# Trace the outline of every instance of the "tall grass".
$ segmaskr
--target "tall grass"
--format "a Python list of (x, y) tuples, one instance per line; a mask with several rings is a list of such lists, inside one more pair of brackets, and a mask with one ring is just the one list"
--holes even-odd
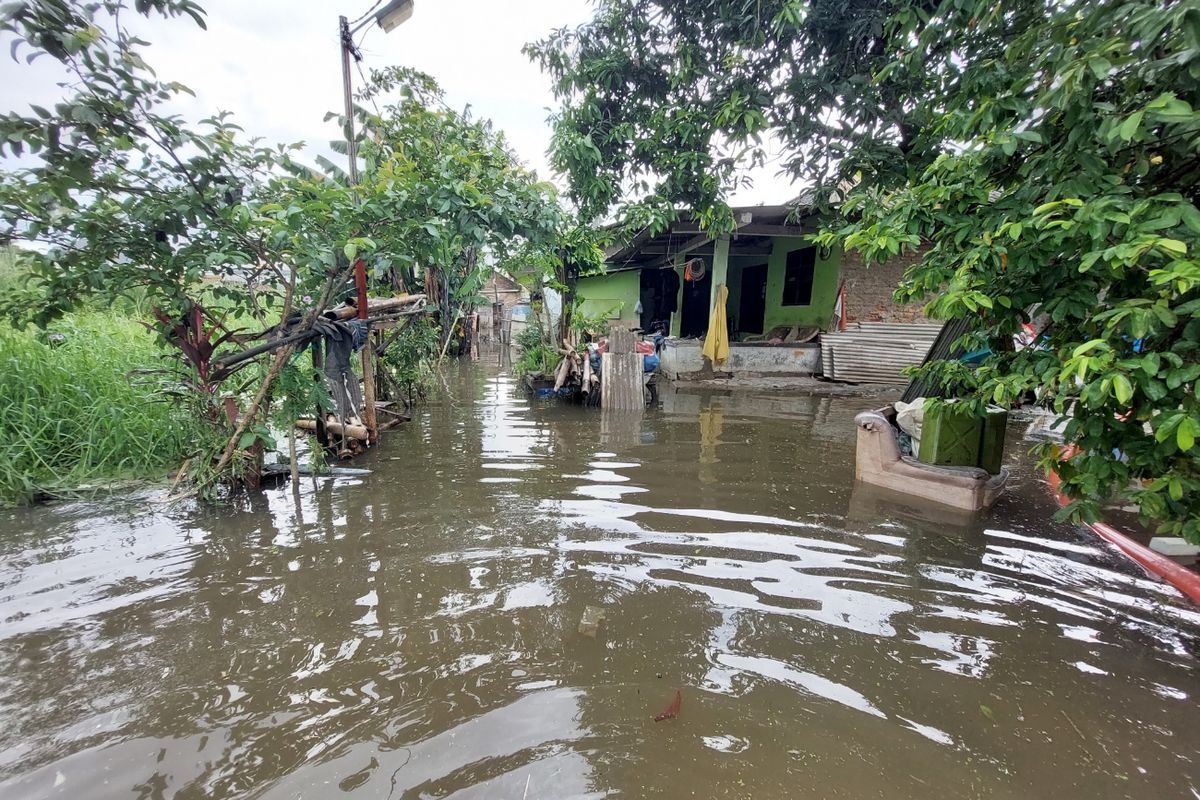
[(41, 495), (66, 495), (80, 487), (124, 479), (162, 478), (172, 466), (177, 466), (197, 440), (199, 423), (178, 404), (166, 401), (153, 385), (130, 376), (132, 371), (161, 368), (163, 355), (152, 334), (131, 318), (117, 312), (84, 312), (61, 319), (49, 333), (33, 329), (17, 330), (0, 321), (0, 505), (24, 504)]

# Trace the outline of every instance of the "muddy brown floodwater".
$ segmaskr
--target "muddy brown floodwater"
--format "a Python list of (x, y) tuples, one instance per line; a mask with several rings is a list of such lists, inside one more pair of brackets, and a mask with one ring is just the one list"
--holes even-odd
[[(61, 505), (0, 513), (0, 798), (599, 798), (1192, 798), (1200, 796), (1200, 727), (1197, 723), (1199, 613), (1088, 535), (1047, 521), (1054, 508), (1015, 431), (1008, 451), (1016, 485), (989, 517), (974, 521), (923, 512), (853, 485), (854, 413), (877, 403), (874, 398), (782, 397), (668, 391), (643, 419), (530, 401), (501, 369), (479, 365), (449, 371), (445, 395), (363, 461), (373, 475), (268, 492), (234, 508), (164, 512), (142, 499)], [(604, 613), (593, 638), (578, 631), (588, 606)]]

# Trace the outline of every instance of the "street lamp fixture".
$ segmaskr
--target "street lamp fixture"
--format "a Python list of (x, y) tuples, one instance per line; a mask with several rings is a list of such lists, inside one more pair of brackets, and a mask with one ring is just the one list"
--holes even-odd
[(374, 18), (385, 33), (389, 33), (412, 16), (414, 8), (414, 0), (394, 0), (378, 12)]

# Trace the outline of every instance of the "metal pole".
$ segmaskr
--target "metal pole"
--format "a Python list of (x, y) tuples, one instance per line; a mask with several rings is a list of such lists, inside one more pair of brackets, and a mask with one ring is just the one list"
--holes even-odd
[(353, 43), (347, 17), (339, 16), (343, 80), (345, 120), (347, 141), (347, 150), (349, 162), (349, 180), (352, 186), (358, 183), (357, 161), (356, 163), (357, 147), (355, 138), (354, 125), (351, 74), (351, 50)]
[[(354, 129), (354, 114), (350, 65), (353, 43), (347, 18), (340, 15), (339, 20), (342, 62), (347, 150), (349, 166), (348, 175), (351, 186), (358, 184), (357, 158), (357, 147)], [(364, 387), (364, 422), (368, 432), (368, 444), (375, 444), (378, 439), (378, 431), (376, 411), (375, 380), (370, 337), (361, 351), (361, 359)], [(359, 258), (354, 266), (358, 319), (366, 321), (367, 317), (367, 288), (364, 262)]]

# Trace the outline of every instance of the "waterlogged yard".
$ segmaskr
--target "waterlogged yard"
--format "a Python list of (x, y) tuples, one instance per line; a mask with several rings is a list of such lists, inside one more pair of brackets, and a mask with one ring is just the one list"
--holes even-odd
[[(1009, 445), (1016, 484), (989, 518), (974, 522), (920, 513), (852, 485), (853, 415), (876, 400), (664, 392), (660, 406), (639, 419), (529, 402), (502, 369), (470, 366), (447, 373), (444, 395), (360, 462), (375, 471), (368, 477), (267, 492), (233, 508), (163, 511), (142, 498), (19, 509), (0, 513), (0, 796), (22, 798), (253, 797), (492, 798), (643, 797), (1133, 798), (1194, 796), (1197, 792), (1195, 704), (1200, 615), (1084, 533), (1046, 523), (1054, 507), (1019, 445)], [(594, 638), (578, 631), (589, 605), (604, 612)], [(677, 716), (655, 723), (678, 692)]]

